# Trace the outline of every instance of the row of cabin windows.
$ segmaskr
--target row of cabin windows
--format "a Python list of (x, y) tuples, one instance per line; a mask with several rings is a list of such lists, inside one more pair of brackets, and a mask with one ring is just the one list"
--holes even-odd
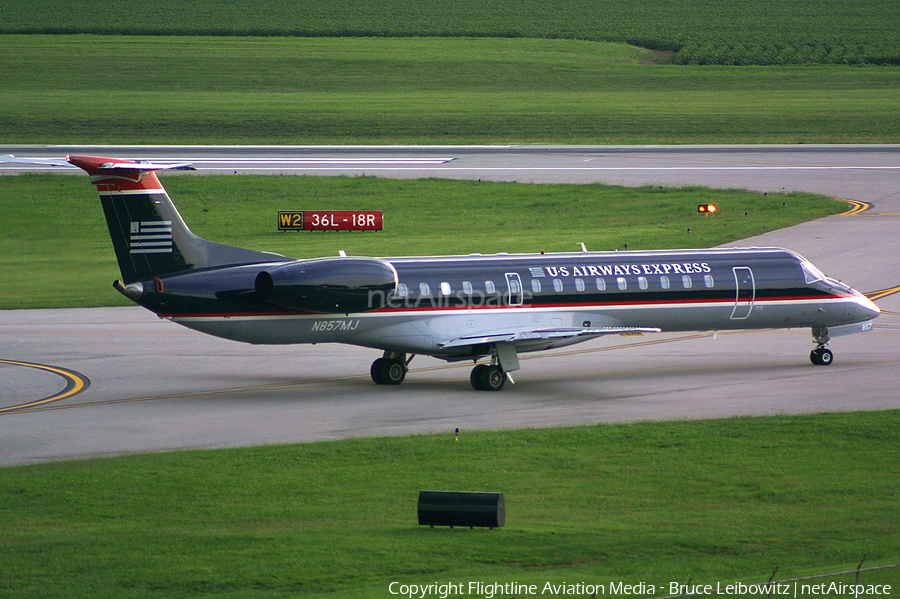
[[(694, 285), (694, 281), (690, 275), (682, 275), (680, 283), (683, 289), (691, 289)], [(450, 282), (441, 282), (439, 286), (441, 296), (450, 296), (453, 292)], [(664, 275), (659, 277), (659, 284), (662, 289), (671, 289), (673, 283), (669, 276)], [(418, 284), (419, 296), (431, 296), (431, 289), (428, 283), (422, 282)], [(598, 291), (607, 291), (607, 283), (605, 279), (599, 277), (594, 279), (594, 285)], [(402, 297), (409, 297), (409, 288), (407, 284), (399, 283), (397, 289), (397, 296)], [(565, 287), (562, 279), (552, 279), (552, 287), (555, 292), (560, 293), (564, 291)], [(628, 289), (628, 282), (625, 277), (617, 277), (615, 283), (620, 292)], [(638, 276), (637, 283), (640, 290), (649, 290), (649, 279), (644, 276)], [(531, 288), (534, 293), (541, 293), (543, 286), (540, 279), (531, 279)], [(574, 284), (576, 292), (584, 292), (587, 287), (584, 279), (576, 278)], [(462, 289), (464, 294), (471, 295), (475, 289), (470, 281), (462, 281)], [(706, 288), (713, 288), (715, 283), (713, 275), (707, 274), (703, 276), (703, 283)], [(496, 293), (496, 284), (488, 279), (485, 283), (485, 293), (490, 294)], [(514, 288), (512, 293), (519, 293), (520, 289)], [(518, 287), (514, 278), (511, 283)]]
[[(453, 292), (452, 288), (449, 282), (441, 282), (439, 286), (441, 296), (450, 296)], [(431, 288), (428, 283), (422, 282), (418, 284), (419, 296), (431, 296)], [(399, 283), (397, 289), (397, 296), (402, 297), (409, 297), (409, 286), (404, 283)], [(470, 296), (474, 291), (473, 284), (469, 281), (462, 281), (462, 287), (463, 293)], [(485, 281), (485, 293), (492, 294), (496, 293), (496, 286), (493, 281)], [(513, 291), (518, 293), (518, 290)]]
[[(689, 289), (693, 287), (694, 281), (690, 275), (682, 275), (681, 280), (681, 284), (684, 289)], [(660, 287), (663, 289), (669, 289), (673, 286), (670, 277), (664, 275), (659, 278)], [(644, 276), (638, 276), (637, 281), (638, 287), (642, 290), (649, 290), (649, 279)], [(628, 280), (624, 277), (616, 277), (616, 285), (619, 290), (624, 291), (628, 289)], [(606, 291), (607, 287), (606, 279), (601, 278), (595, 278), (594, 283), (598, 291)], [(715, 283), (713, 276), (707, 273), (703, 278), (703, 283), (706, 288), (713, 288)], [(578, 278), (574, 280), (575, 290), (582, 293), (586, 288), (586, 282), (582, 279)], [(540, 279), (532, 279), (531, 284), (533, 293), (540, 293), (543, 287)], [(563, 281), (559, 279), (552, 279), (552, 285), (555, 292), (562, 292), (564, 289)]]

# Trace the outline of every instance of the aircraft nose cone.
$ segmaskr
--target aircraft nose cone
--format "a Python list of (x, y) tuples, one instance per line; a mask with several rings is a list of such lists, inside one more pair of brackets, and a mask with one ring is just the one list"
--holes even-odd
[(864, 319), (869, 320), (876, 318), (881, 312), (880, 308), (870, 299), (858, 292), (858, 296), (856, 299), (857, 303), (861, 308), (864, 315)]

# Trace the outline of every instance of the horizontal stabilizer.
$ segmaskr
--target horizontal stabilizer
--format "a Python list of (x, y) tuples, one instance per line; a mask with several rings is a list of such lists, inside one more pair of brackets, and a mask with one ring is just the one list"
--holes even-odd
[(166, 164), (146, 162), (82, 156), (66, 156), (66, 161), (92, 174), (99, 172), (114, 170), (122, 170), (148, 172), (162, 170), (197, 170), (189, 163), (176, 163)]
[(0, 155), (0, 163), (6, 164), (10, 163), (15, 164), (43, 166), (55, 166), (62, 167), (75, 166), (87, 170), (99, 171), (112, 170), (121, 170), (142, 171), (146, 172), (162, 170), (197, 170), (189, 163), (157, 163), (137, 161), (119, 160), (78, 156), (67, 156), (63, 159), (53, 159), (18, 157), (11, 154)]
[(17, 157), (11, 154), (7, 154), (5, 155), (0, 155), (0, 163), (6, 164), (10, 163), (14, 164), (43, 166), (51, 166), (66, 167), (70, 166), (64, 159), (50, 159), (28, 158)]
[(165, 164), (137, 162), (129, 162), (127, 163), (110, 163), (102, 165), (102, 169), (118, 169), (154, 171), (159, 170), (197, 170), (189, 163)]

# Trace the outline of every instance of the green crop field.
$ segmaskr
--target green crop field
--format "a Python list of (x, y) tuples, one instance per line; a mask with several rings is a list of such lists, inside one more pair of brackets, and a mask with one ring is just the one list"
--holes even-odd
[(620, 42), (675, 53), (675, 62), (686, 64), (784, 64), (809, 63), (856, 64), (900, 64), (900, 5), (894, 0), (753, 0), (694, 0), (685, 3), (668, 0), (483, 0), (403, 0), (361, 1), (271, 0), (255, 3), (220, 0), (146, 0), (119, 10), (103, 0), (84, 0), (75, 4), (62, 0), (37, 0), (33, 2), (11, 1), (0, 4), (0, 33), (80, 33), (158, 35), (221, 35), (350, 37), (490, 37), (575, 39)]
[(676, 143), (886, 143), (900, 141), (900, 68), (833, 66), (733, 67), (671, 65), (654, 52), (625, 45), (570, 40), (310, 38), (250, 38), (0, 35), (0, 143), (95, 144), (335, 144)]
[(704, 143), (894, 143), (900, 139), (900, 4), (893, 0), (759, 0), (694, 0), (688, 4), (668, 0), (592, 1), (578, 0), (410, 1), (371, 2), (276, 0), (253, 4), (227, 1), (150, 0), (128, 6), (127, 15), (110, 14), (108, 2), (87, 0), (76, 5), (58, 0), (0, 4), (0, 143), (104, 143), (443, 144), (548, 143), (609, 144)]

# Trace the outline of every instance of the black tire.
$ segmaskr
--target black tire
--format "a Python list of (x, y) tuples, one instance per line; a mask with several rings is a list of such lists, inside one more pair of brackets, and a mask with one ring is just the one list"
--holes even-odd
[(384, 366), (385, 358), (377, 358), (372, 364), (370, 370), (370, 375), (373, 381), (377, 384), (386, 384), (386, 381), (384, 377)]
[(481, 378), (484, 370), (489, 367), (484, 364), (477, 364), (472, 370), (470, 376), (470, 382), (473, 388), (480, 391), (484, 389)]
[(832, 364), (833, 360), (833, 353), (828, 348), (817, 348), (810, 353), (810, 361), (815, 365), (824, 365), (826, 366)]
[(487, 366), (481, 373), (481, 377), (480, 377), (483, 390), (492, 391), (498, 391), (503, 388), (506, 379), (505, 374), (499, 366), (495, 365), (491, 366)]

